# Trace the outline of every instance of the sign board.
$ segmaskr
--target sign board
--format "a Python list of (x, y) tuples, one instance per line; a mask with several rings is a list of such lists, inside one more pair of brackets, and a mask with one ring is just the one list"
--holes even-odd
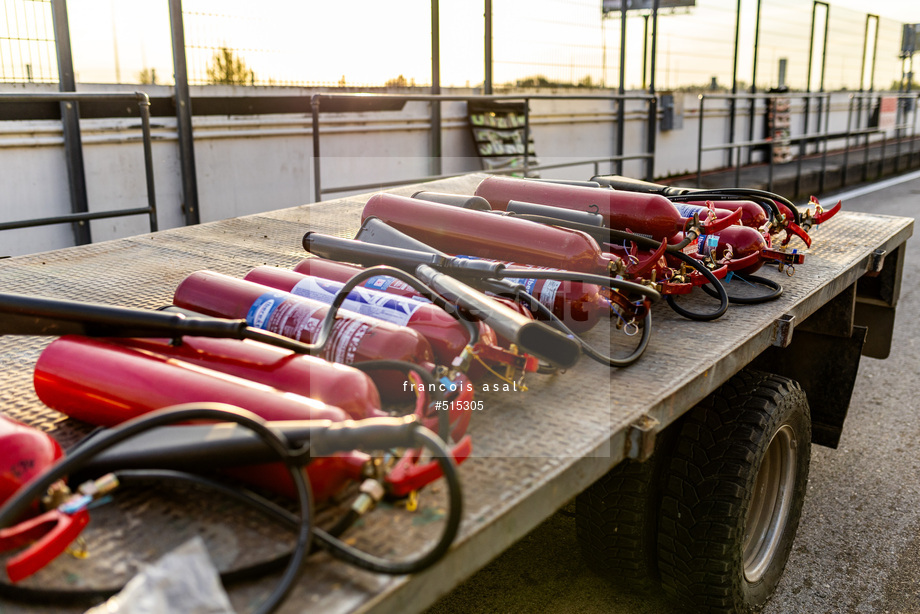
[(920, 38), (920, 24), (903, 24), (902, 28), (901, 57), (909, 57), (918, 50), (918, 38)]
[[(614, 12), (619, 12), (622, 10), (623, 2), (625, 2), (627, 10), (653, 10), (654, 0), (603, 0), (602, 7), (603, 13)], [(658, 8), (661, 9), (683, 7), (691, 7), (695, 6), (695, 0), (658, 0)]]
[(879, 129), (887, 131), (895, 128), (897, 120), (898, 98), (895, 96), (885, 96), (880, 99), (879, 114), (879, 121), (878, 125)]

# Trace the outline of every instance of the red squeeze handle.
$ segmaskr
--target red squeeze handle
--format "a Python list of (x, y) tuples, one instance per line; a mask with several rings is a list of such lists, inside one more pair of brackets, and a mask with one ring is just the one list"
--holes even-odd
[(79, 535), (89, 522), (89, 514), (85, 508), (70, 514), (55, 509), (11, 527), (0, 530), (0, 551), (15, 549), (34, 541), (32, 546), (7, 561), (6, 570), (10, 581), (17, 582), (35, 573), (47, 565), (67, 548)]
[[(422, 488), (442, 476), (441, 468), (437, 461), (433, 460), (421, 465), (417, 464), (421, 454), (421, 449), (408, 450), (387, 475), (385, 479), (389, 491), (393, 496), (401, 498), (407, 496), (411, 492)], [(451, 450), (451, 455), (456, 463), (460, 464), (471, 455), (471, 439), (468, 434)]]

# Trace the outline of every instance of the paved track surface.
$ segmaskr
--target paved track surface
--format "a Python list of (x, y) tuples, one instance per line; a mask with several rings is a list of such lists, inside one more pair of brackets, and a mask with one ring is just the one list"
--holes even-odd
[[(793, 551), (777, 591), (764, 609), (764, 614), (920, 613), (920, 400), (916, 391), (920, 382), (920, 235), (909, 239), (891, 356), (886, 360), (863, 358), (839, 449), (813, 448), (808, 494)], [(551, 612), (579, 614), (675, 614), (681, 611), (659, 596), (632, 594), (616, 589), (588, 569), (578, 553), (572, 506), (566, 507), (429, 610), (429, 614), (464, 614)], [(841, 193), (847, 210), (913, 217), (920, 208), (920, 174), (915, 173), (884, 182), (889, 186), (879, 190), (859, 189)], [(831, 194), (820, 200), (832, 205)]]

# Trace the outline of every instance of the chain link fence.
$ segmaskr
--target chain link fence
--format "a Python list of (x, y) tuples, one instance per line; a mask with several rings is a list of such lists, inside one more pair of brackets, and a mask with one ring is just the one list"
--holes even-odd
[(52, 12), (50, 0), (0, 0), (0, 82), (9, 83), (54, 83), (58, 81), (58, 73)]
[[(192, 84), (225, 83), (242, 85), (364, 88), (431, 86), (431, 0), (402, 0), (397, 7), (390, 3), (349, 3), (227, 0), (186, 0), (182, 1), (189, 80)], [(739, 91), (749, 90), (752, 84), (760, 91), (779, 85), (779, 61), (785, 63), (785, 84), (794, 90), (898, 89), (904, 68), (899, 57), (902, 23), (835, 6), (798, 0), (760, 0), (745, 0), (735, 0), (696, 0), (695, 7), (659, 10), (654, 82), (657, 90), (731, 88), (734, 76)], [(601, 0), (503, 0), (492, 2), (492, 82), (497, 91), (525, 88), (618, 87), (621, 51), (625, 43), (625, 88), (643, 89), (651, 84), (651, 39), (653, 24), (648, 10), (628, 11), (623, 43), (619, 10), (603, 15)], [(170, 83), (172, 74), (167, 6), (100, 0), (68, 0), (77, 78), (83, 83)], [(57, 72), (50, 0), (0, 0), (0, 83), (56, 82)], [(440, 85), (447, 87), (482, 87), (485, 75), (484, 0), (440, 0)]]

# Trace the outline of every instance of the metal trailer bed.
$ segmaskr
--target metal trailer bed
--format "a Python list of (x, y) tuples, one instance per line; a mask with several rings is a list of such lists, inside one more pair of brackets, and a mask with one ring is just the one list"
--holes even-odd
[[(836, 445), (855, 375), (862, 335), (853, 322), (869, 317), (876, 321), (865, 347), (871, 355), (884, 357), (899, 290), (903, 245), (912, 232), (913, 219), (843, 212), (814, 232), (815, 245), (792, 278), (773, 269), (762, 274), (782, 282), (786, 292), (777, 300), (757, 306), (732, 306), (724, 317), (710, 323), (685, 320), (661, 304), (653, 308), (654, 331), (645, 357), (629, 368), (614, 371), (585, 358), (573, 369), (550, 377), (530, 375), (528, 391), (476, 393), (484, 408), (471, 418), (474, 456), (461, 466), (465, 500), (461, 533), (450, 553), (431, 569), (413, 576), (388, 577), (355, 570), (320, 553), (312, 557), (300, 582), (281, 608), (282, 612), (419, 612), (503, 551), (628, 456), (641, 459), (649, 454), (656, 434), (752, 361), (766, 367), (792, 364), (792, 354), (806, 360), (797, 372), (811, 401), (816, 441)], [(289, 267), (305, 257), (300, 240), (307, 229), (351, 238), (358, 228), (364, 195), (79, 247), (0, 260), (0, 287), (2, 291), (152, 309), (170, 303), (173, 290), (187, 274), (204, 268), (239, 277), (258, 264)], [(149, 545), (163, 545), (164, 535), (204, 533), (217, 565), (230, 567), (282, 549), (284, 532), (266, 536), (242, 515), (212, 508), (193, 510), (195, 522), (182, 522), (188, 502), (155, 490), (153, 496), (133, 496), (111, 518), (101, 511), (87, 530), (90, 558), (83, 563), (64, 556), (27, 583), (37, 587), (124, 583)], [(35, 361), (49, 338), (0, 337), (0, 412), (50, 432), (67, 447), (90, 429), (41, 405), (30, 382)], [(394, 542), (411, 543), (426, 527), (394, 512), (401, 521), (370, 515), (356, 539), (383, 552)], [(234, 606), (245, 612), (272, 588), (273, 578), (264, 578), (229, 590)], [(484, 176), (476, 174), (424, 184), (427, 190), (471, 194)], [(4, 612), (72, 611), (66, 608), (0, 600)], [(834, 362), (807, 358), (816, 338), (840, 357)], [(834, 390), (846, 397), (843, 406), (829, 396)], [(159, 500), (160, 514), (151, 512), (153, 500)], [(412, 187), (390, 190), (408, 196)], [(856, 284), (868, 271), (873, 278)]]

